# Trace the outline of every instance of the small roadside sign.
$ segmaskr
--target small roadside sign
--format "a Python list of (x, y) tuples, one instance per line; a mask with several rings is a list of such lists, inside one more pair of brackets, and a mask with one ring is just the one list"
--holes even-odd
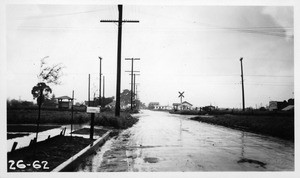
[(90, 113), (100, 113), (100, 108), (98, 107), (87, 107), (87, 111), (85, 112)]

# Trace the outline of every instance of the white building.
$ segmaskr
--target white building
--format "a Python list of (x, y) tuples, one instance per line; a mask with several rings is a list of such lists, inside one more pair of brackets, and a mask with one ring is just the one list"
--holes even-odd
[(186, 101), (185, 101), (181, 103), (173, 103), (173, 109), (176, 110), (191, 110), (193, 105), (190, 103)]
[(155, 105), (154, 108), (156, 110), (170, 110), (173, 108), (171, 106), (167, 106)]

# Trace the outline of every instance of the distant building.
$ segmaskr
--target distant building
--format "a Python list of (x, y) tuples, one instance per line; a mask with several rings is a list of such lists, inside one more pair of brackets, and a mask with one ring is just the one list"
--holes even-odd
[(286, 111), (294, 110), (294, 99), (289, 99), (288, 101), (284, 100), (285, 101), (270, 101), (269, 104), (269, 110), (272, 111), (277, 111), (281, 110)]
[(58, 100), (58, 108), (61, 109), (71, 109), (72, 107), (72, 98), (67, 96), (62, 96), (60, 97), (59, 97), (54, 98)]
[(184, 103), (183, 101), (181, 105), (182, 109), (183, 110), (191, 110), (193, 105), (190, 103), (186, 101), (184, 101)]
[(206, 112), (211, 111), (212, 111), (216, 109), (216, 107), (211, 105), (207, 106), (206, 106), (201, 109), (204, 111), (208, 111)]
[(159, 106), (159, 102), (150, 102), (148, 105), (148, 109), (153, 109), (157, 106)]
[(154, 108), (154, 110), (170, 110), (173, 108), (171, 106), (167, 106), (155, 105)]
[(277, 110), (277, 101), (270, 101), (269, 104), (269, 109), (270, 111)]
[(173, 103), (173, 109), (176, 110), (191, 110), (193, 105), (190, 103), (186, 101), (185, 101), (181, 103)]
[(173, 103), (173, 109), (175, 110), (179, 110), (179, 106), (182, 104), (179, 103)]

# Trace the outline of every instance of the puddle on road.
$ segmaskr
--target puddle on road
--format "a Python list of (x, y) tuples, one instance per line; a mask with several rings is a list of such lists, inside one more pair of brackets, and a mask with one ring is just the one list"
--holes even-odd
[(144, 160), (144, 162), (152, 163), (156, 163), (160, 160), (158, 158), (152, 157), (145, 157)]
[(236, 162), (239, 163), (246, 163), (255, 164), (263, 168), (267, 168), (265, 167), (266, 165), (267, 164), (260, 161), (246, 158), (243, 158), (238, 161)]

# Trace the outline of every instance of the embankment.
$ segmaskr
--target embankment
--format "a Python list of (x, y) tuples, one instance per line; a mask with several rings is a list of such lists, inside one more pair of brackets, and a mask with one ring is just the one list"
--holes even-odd
[(194, 120), (211, 124), (224, 126), (227, 127), (251, 132), (256, 133), (277, 137), (288, 140), (294, 141), (294, 116), (275, 116), (277, 115), (269, 116), (264, 116), (242, 115), (231, 115), (227, 114), (225, 115), (219, 115), (211, 117), (207, 117), (199, 116), (191, 118), (191, 120)]

